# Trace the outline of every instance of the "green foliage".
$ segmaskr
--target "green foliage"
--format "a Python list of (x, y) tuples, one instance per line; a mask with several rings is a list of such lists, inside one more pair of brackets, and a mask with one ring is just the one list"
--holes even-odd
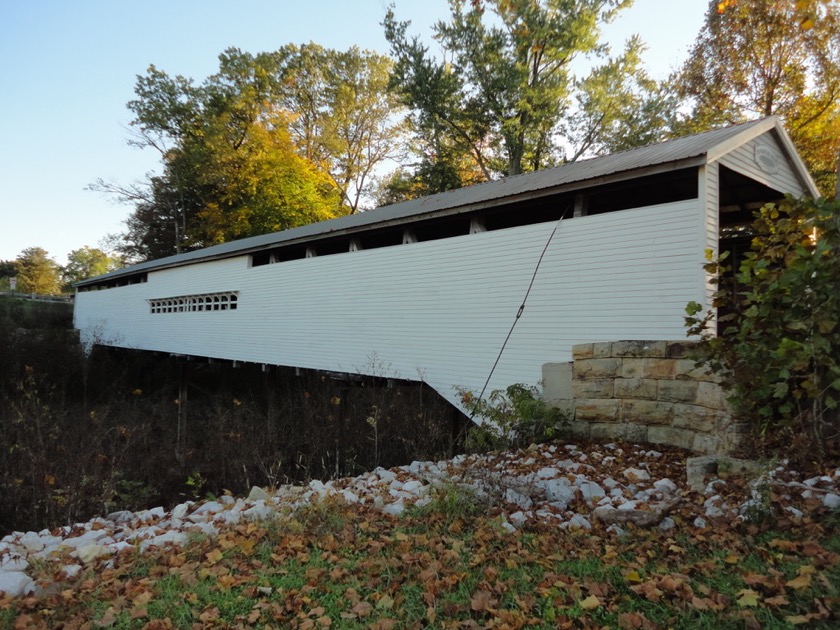
[(533, 443), (540, 443), (554, 438), (566, 420), (560, 410), (552, 407), (539, 397), (539, 393), (536, 387), (515, 383), (504, 390), (493, 390), (486, 399), (477, 397), (471, 392), (463, 390), (459, 391), (463, 403), (471, 418), (481, 418), (481, 424), (470, 427), (467, 435), (466, 446), (469, 451), (477, 452), (527, 446)]
[(368, 197), (373, 171), (382, 162), (400, 157), (404, 124), (396, 97), (387, 88), (393, 63), (388, 57), (353, 47), (346, 51), (326, 49), (314, 43), (299, 46), (289, 44), (272, 53), (282, 106), (291, 114), (289, 129), (301, 155), (315, 164), (322, 165), (340, 192), (343, 204), (352, 212), (360, 210), (363, 199)]
[(431, 501), (422, 507), (415, 510), (418, 516), (431, 516), (442, 517), (446, 523), (452, 523), (459, 519), (463, 520), (476, 517), (482, 514), (487, 514), (491, 506), (490, 497), (480, 497), (472, 487), (459, 484), (453, 481), (449, 481), (435, 488), (431, 495)]
[(402, 128), (395, 99), (386, 89), (391, 63), (386, 57), (354, 48), (342, 53), (308, 43), (254, 55), (232, 48), (219, 55), (219, 71), (197, 86), (192, 80), (168, 74), (152, 66), (135, 83), (136, 98), (127, 105), (133, 113), (134, 144), (159, 151), (163, 172), (138, 185), (124, 186), (99, 180), (91, 188), (110, 193), (134, 207), (119, 249), (134, 259), (149, 259), (248, 236), (287, 229), (357, 211), (368, 193), (373, 171), (382, 161), (398, 157)]
[(39, 247), (31, 247), (22, 251), (16, 260), (17, 276), (17, 284), (16, 291), (23, 293), (33, 293), (41, 295), (56, 295), (60, 293), (60, 285), (59, 266), (49, 255), (47, 251)]
[(690, 133), (761, 116), (778, 115), (782, 118), (807, 166), (815, 174), (823, 194), (830, 197), (834, 191), (834, 170), (840, 146), (840, 7), (835, 1), (814, 6), (809, 28), (802, 28), (801, 2), (779, 2), (775, 0), (739, 0), (725, 5), (713, 0), (709, 4), (706, 21), (678, 78), (681, 95), (694, 107), (685, 124)]
[(72, 251), (68, 255), (68, 263), (62, 270), (62, 278), (65, 290), (72, 291), (73, 284), (89, 278), (107, 273), (121, 267), (121, 262), (118, 258), (111, 256), (100, 249), (86, 246)]
[(762, 433), (783, 430), (781, 436), (804, 433), (820, 453), (827, 438), (836, 437), (840, 427), (840, 218), (840, 202), (797, 200), (789, 198), (777, 205), (769, 204), (762, 208), (755, 221), (752, 248), (733, 275), (728, 272), (726, 254), (704, 266), (718, 284), (713, 303), (719, 312), (718, 335), (714, 334), (715, 311), (702, 312), (702, 306), (693, 302), (687, 306), (689, 335), (699, 335), (705, 359), (713, 369), (722, 374), (733, 391), (733, 402), (739, 415), (751, 420)]
[[(637, 105), (659, 90), (641, 71), (638, 61), (639, 44), (632, 44), (625, 55), (597, 70), (601, 74), (588, 82), (576, 84), (569, 65), (578, 56), (605, 52), (599, 44), (599, 28), (630, 3), (623, 0), (580, 0), (572, 3), (561, 0), (497, 0), (467, 3), (460, 0), (451, 0), (449, 21), (437, 21), (432, 30), (442, 49), (443, 62), (435, 59), (417, 37), (408, 37), (408, 22), (398, 22), (392, 9), (384, 20), (385, 33), (396, 61), (391, 84), (403, 103), (412, 110), (412, 122), (424, 148), (422, 167), (443, 162), (451, 176), (468, 157), (485, 179), (543, 168), (558, 160), (563, 153), (557, 143), (557, 133), (571, 103), (571, 97), (577, 87), (590, 94), (578, 102), (586, 111), (575, 121), (576, 140), (581, 140), (584, 147), (573, 158), (608, 142), (621, 124), (615, 119), (629, 111), (626, 101), (635, 101)], [(614, 111), (601, 119), (593, 109), (608, 104), (607, 94), (618, 87), (622, 92), (621, 115)], [(626, 126), (633, 129), (658, 117), (644, 108), (631, 112), (636, 118)]]
[(677, 96), (669, 87), (650, 78), (644, 70), (641, 57), (645, 47), (641, 39), (636, 35), (628, 40), (623, 53), (594, 68), (588, 76), (576, 82), (576, 108), (563, 126), (566, 138), (574, 147), (574, 151), (566, 158), (573, 162), (584, 155), (612, 153), (658, 142), (675, 123), (674, 117), (678, 107)]

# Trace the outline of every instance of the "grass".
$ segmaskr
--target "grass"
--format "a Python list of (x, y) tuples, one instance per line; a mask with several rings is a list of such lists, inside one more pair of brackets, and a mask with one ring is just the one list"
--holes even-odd
[(817, 522), (796, 530), (753, 532), (725, 528), (691, 536), (684, 524), (674, 536), (655, 530), (632, 530), (620, 538), (601, 530), (571, 532), (539, 525), (509, 533), (498, 526), (498, 516), (478, 513), (468, 500), (459, 515), (451, 498), (441, 497), (448, 511), (437, 513), (430, 506), (393, 518), (371, 510), (329, 502), (291, 514), (289, 523), (276, 521), (232, 529), (215, 538), (194, 537), (184, 549), (144, 556), (130, 551), (119, 557), (116, 568), (95, 567), (55, 595), (37, 600), (0, 600), (0, 628), (77, 627), (85, 623), (118, 629), (218, 627), (363, 628), (559, 627), (788, 628), (807, 623), (811, 627), (833, 627), (840, 599), (840, 533)]

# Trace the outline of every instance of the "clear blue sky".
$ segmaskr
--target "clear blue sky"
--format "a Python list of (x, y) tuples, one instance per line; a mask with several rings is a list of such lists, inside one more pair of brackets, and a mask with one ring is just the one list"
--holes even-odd
[[(84, 188), (98, 178), (128, 183), (157, 168), (157, 155), (126, 146), (130, 115), (124, 104), (133, 97), (134, 78), (152, 64), (172, 75), (180, 74), (200, 81), (217, 69), (217, 55), (231, 45), (252, 53), (274, 50), (285, 44), (313, 41), (338, 50), (355, 45), (385, 53), (389, 52), (380, 25), (389, 0), (146, 0), (140, 3), (115, 0), (0, 0), (0, 260), (13, 260), (25, 247), (44, 247), (61, 265), (70, 251), (85, 246), (98, 246), (103, 236), (120, 231), (130, 209)], [(616, 50), (632, 33), (639, 33), (649, 46), (646, 60), (651, 73), (661, 78), (682, 61), (701, 26), (707, 0), (636, 0), (604, 33)], [(431, 23), (448, 15), (447, 0), (395, 0), (397, 18), (413, 20), (412, 32), (427, 37)]]

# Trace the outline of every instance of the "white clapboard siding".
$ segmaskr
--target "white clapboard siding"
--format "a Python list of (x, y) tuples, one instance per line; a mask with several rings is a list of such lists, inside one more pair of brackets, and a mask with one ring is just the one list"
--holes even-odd
[[(769, 133), (765, 133), (734, 149), (721, 157), (719, 161), (722, 165), (781, 192), (799, 196), (809, 192), (794, 170), (789, 159), (784, 154), (775, 138)], [(756, 160), (756, 150), (767, 152), (773, 158), (776, 168), (770, 171), (764, 170)]]
[[(290, 261), (250, 268), (247, 255), (150, 272), (146, 283), (77, 294), (76, 323), (86, 340), (133, 348), (224, 359), (424, 380), (457, 405), (456, 387), (480, 390), (522, 301), (541, 252), (556, 224), (552, 222), (416, 243)], [(515, 383), (538, 384), (543, 362), (571, 360), (571, 345), (595, 340), (684, 338), (683, 313), (686, 302), (703, 298), (702, 250), (703, 212), (697, 199), (562, 221), (548, 249), (524, 311), (490, 385), (491, 390)], [(152, 314), (146, 300), (219, 291), (239, 291), (237, 310)]]

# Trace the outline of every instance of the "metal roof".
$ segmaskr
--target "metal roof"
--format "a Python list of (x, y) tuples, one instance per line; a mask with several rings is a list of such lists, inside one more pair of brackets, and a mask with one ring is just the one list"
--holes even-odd
[(375, 209), (283, 231), (246, 238), (135, 265), (82, 281), (76, 286), (83, 286), (137, 273), (249, 253), (285, 243), (304, 242), (340, 234), (362, 232), (371, 228), (410, 222), (454, 212), (503, 203), (524, 195), (541, 196), (565, 190), (575, 190), (602, 183), (604, 179), (620, 179), (632, 177), (643, 169), (647, 175), (653, 169), (666, 170), (668, 165), (680, 167), (705, 164), (709, 153), (715, 149), (715, 159), (765, 131), (776, 128), (782, 135), (782, 141), (789, 140), (775, 116), (600, 157), (583, 160), (544, 170), (522, 174)]

